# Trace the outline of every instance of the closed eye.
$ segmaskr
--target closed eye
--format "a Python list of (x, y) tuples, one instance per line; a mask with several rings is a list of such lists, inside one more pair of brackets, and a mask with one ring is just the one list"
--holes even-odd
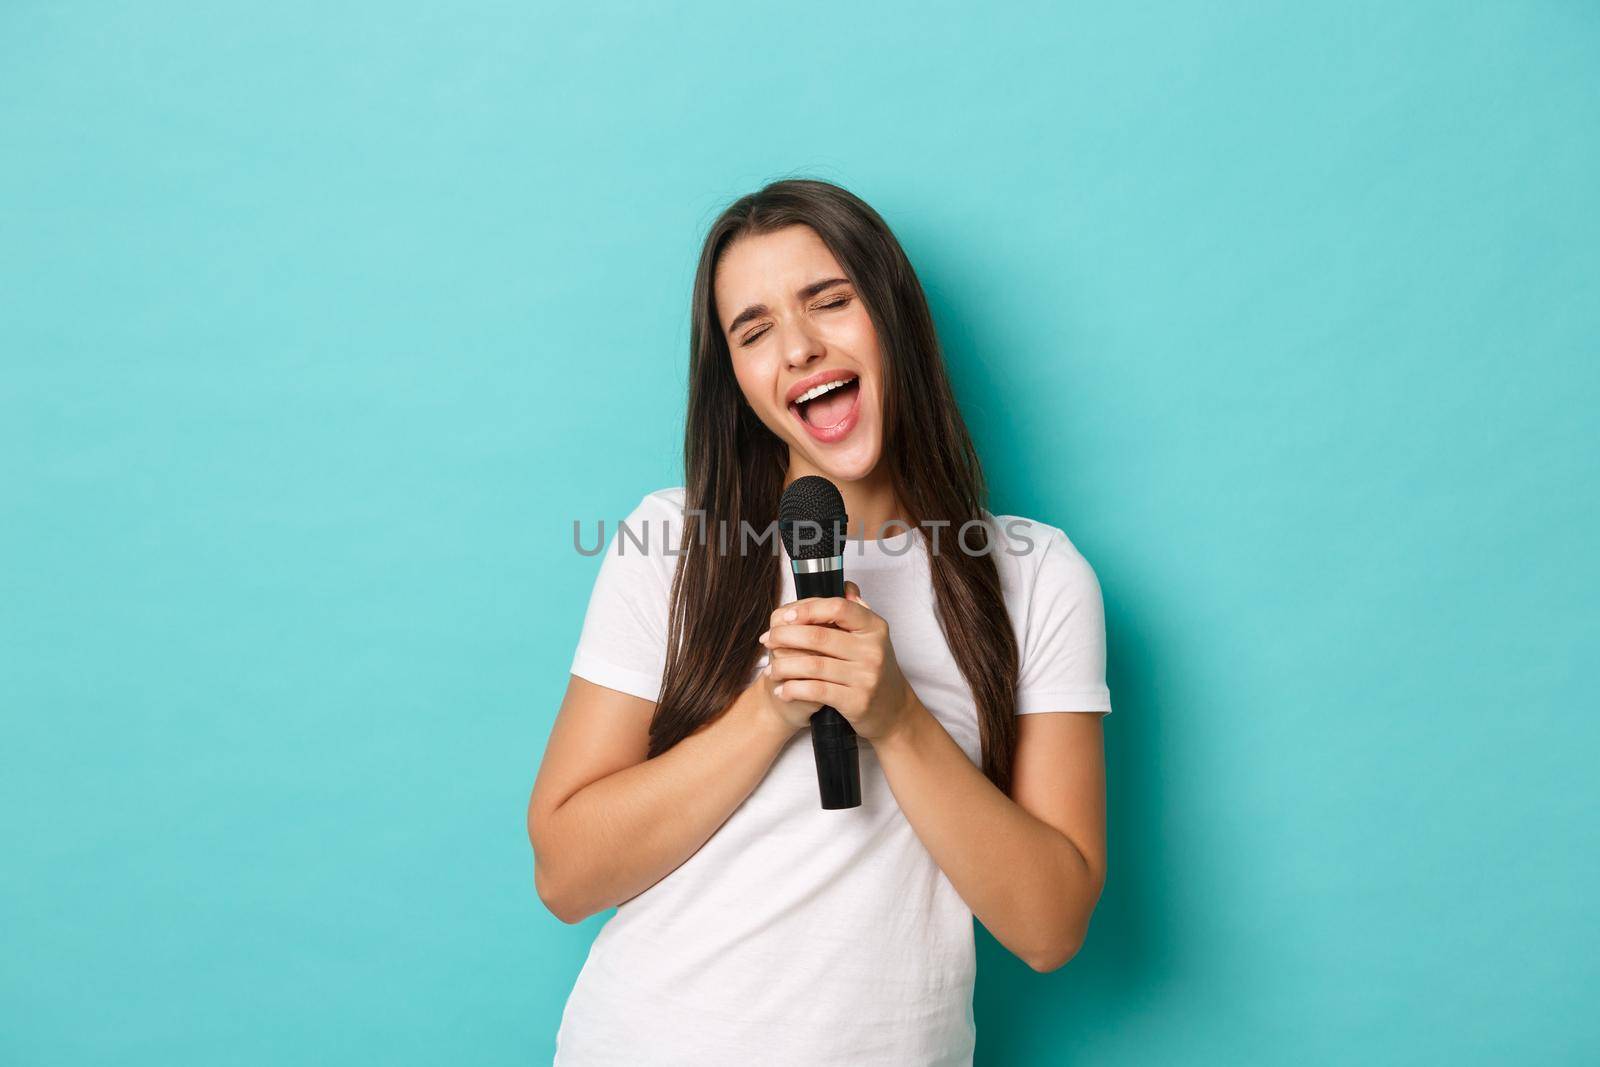
[[(831, 301), (823, 304), (815, 305), (814, 310), (830, 310), (842, 308), (850, 302), (850, 296), (841, 296)], [(767, 330), (759, 330), (745, 337), (740, 343), (740, 347), (748, 347), (767, 333)]]

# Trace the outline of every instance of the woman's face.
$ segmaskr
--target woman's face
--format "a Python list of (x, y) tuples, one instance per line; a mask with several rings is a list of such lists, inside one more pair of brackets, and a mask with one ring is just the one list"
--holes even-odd
[(877, 466), (882, 444), (882, 363), (876, 330), (864, 304), (825, 244), (812, 228), (798, 223), (768, 234), (741, 236), (725, 250), (713, 281), (716, 307), (741, 391), (762, 422), (790, 446), (790, 475), (820, 474), (839, 482), (863, 480)]

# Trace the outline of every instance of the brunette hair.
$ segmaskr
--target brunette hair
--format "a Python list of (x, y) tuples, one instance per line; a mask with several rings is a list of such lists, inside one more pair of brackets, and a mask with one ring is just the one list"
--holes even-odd
[[(986, 491), (981, 466), (950, 386), (926, 296), (905, 253), (886, 223), (868, 204), (839, 186), (817, 180), (787, 178), (734, 201), (712, 224), (703, 244), (693, 289), (689, 394), (685, 433), (685, 515), (700, 514), (713, 530), (722, 521), (737, 535), (743, 522), (760, 531), (775, 519), (787, 471), (787, 445), (760, 421), (737, 384), (715, 303), (714, 278), (721, 255), (734, 240), (799, 224), (809, 226), (829, 248), (865, 305), (877, 331), (884, 367), (882, 459), (892, 472), (892, 488), (911, 525), (945, 519), (953, 530), (982, 517)], [(697, 523), (685, 520), (679, 564), (672, 582), (665, 673), (650, 729), (649, 756), (657, 756), (720, 715), (740, 693), (760, 654), (758, 638), (778, 604), (780, 559), (769, 551), (717, 552), (716, 538), (700, 536)], [(985, 775), (1009, 794), (1016, 726), (1014, 714), (1019, 652), (1002, 595), (988, 524), (979, 522), (962, 544), (968, 550), (928, 553), (938, 618), (952, 653), (976, 700)]]

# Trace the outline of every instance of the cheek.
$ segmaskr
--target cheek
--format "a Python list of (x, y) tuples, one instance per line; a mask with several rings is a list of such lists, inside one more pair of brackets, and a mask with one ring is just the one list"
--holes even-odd
[(881, 378), (882, 359), (876, 331), (869, 316), (863, 313), (858, 317), (851, 320), (849, 331), (849, 335), (845, 342), (848, 351), (854, 354), (859, 364), (876, 378)]
[(882, 396), (885, 387), (883, 371), (883, 363), (876, 332), (869, 319), (865, 320), (855, 333), (849, 351), (855, 354), (858, 363), (864, 373), (870, 378), (872, 385), (872, 393), (876, 402), (873, 406), (875, 414), (881, 414)]
[(746, 400), (755, 411), (765, 417), (771, 405), (774, 386), (774, 370), (763, 362), (750, 360), (740, 361), (736, 359), (734, 366), (734, 373), (737, 384)]
[(753, 384), (747, 371), (742, 368), (735, 367), (735, 377), (738, 387), (748, 402), (752, 399), (753, 388)]

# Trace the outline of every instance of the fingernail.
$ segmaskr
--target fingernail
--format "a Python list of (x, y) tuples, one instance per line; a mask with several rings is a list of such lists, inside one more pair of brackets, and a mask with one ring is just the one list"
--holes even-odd
[(794, 622), (797, 618), (797, 611), (793, 609), (785, 610), (783, 617), (785, 621)]
[(764, 632), (757, 638), (759, 642), (764, 645), (768, 644), (768, 639), (771, 630)]
[(774, 694), (780, 699), (786, 699), (784, 692), (784, 687), (782, 683), (779, 683), (774, 689)]

